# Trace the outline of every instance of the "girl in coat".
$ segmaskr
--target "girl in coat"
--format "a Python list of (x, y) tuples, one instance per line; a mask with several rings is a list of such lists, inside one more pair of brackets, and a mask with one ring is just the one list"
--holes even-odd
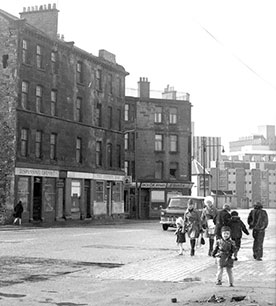
[(194, 257), (195, 252), (195, 248), (196, 240), (199, 236), (202, 231), (201, 220), (200, 214), (199, 211), (194, 208), (194, 204), (191, 198), (188, 203), (188, 205), (187, 209), (184, 214), (184, 228), (186, 229), (188, 236), (190, 239), (191, 251), (190, 255)]
[(184, 222), (182, 218), (180, 217), (176, 219), (176, 224), (177, 230), (176, 228), (175, 234), (177, 237), (176, 242), (179, 248), (179, 255), (183, 255), (184, 248), (183, 247), (183, 243), (187, 242), (186, 241), (185, 237)]

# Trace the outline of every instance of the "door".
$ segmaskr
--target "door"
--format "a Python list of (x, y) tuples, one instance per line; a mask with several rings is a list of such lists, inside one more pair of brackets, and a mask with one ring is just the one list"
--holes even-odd
[(91, 218), (91, 205), (90, 198), (91, 200), (90, 193), (90, 180), (85, 180), (84, 191), (84, 202), (86, 206), (86, 218)]
[(40, 177), (34, 177), (34, 181), (33, 196), (33, 219), (34, 221), (38, 221), (42, 220), (42, 178)]

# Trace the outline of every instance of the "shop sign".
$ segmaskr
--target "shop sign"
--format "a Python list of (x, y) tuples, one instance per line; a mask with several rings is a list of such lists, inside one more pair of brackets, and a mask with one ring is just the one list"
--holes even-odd
[(69, 178), (89, 179), (101, 180), (116, 181), (122, 181), (124, 180), (124, 176), (117, 175), (101, 174), (94, 173), (78, 172), (72, 172), (68, 171), (67, 176)]
[(15, 175), (28, 176), (32, 176), (49, 177), (59, 177), (59, 171), (52, 170), (40, 169), (22, 168), (15, 168)]
[(144, 182), (141, 184), (141, 188), (187, 188), (191, 189), (193, 184), (194, 183), (156, 183)]

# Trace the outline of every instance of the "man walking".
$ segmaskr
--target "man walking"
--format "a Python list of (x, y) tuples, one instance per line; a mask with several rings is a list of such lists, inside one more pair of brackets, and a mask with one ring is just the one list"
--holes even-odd
[(263, 256), (263, 243), (265, 235), (265, 229), (267, 228), (268, 224), (268, 217), (267, 213), (263, 208), (262, 204), (260, 202), (256, 202), (255, 206), (254, 204), (254, 209), (250, 211), (247, 221), (249, 226), (250, 227), (248, 228), (253, 230), (252, 235), (254, 240), (253, 245), (253, 256), (255, 260), (261, 261)]

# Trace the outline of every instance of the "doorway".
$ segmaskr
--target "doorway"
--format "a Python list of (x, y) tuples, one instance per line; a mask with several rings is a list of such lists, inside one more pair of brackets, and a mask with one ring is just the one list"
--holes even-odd
[(36, 221), (41, 221), (42, 219), (42, 214), (41, 216), (42, 210), (42, 178), (40, 177), (34, 177), (34, 181), (33, 198), (33, 220)]

